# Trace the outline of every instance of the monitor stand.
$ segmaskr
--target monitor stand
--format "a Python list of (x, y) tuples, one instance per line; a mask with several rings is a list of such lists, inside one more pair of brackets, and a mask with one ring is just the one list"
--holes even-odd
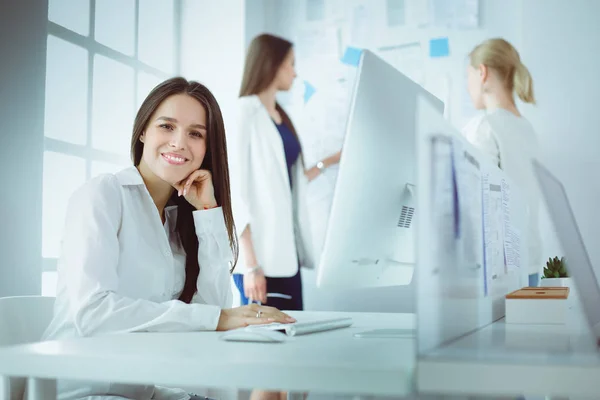
[(416, 329), (376, 329), (373, 330), (361, 332), (354, 334), (354, 337), (367, 339), (370, 338), (416, 338)]

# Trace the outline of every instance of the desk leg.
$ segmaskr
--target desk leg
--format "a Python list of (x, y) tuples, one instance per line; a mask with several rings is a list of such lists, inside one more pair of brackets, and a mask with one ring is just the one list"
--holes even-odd
[(52, 379), (28, 378), (27, 383), (27, 400), (56, 400), (57, 396), (56, 389), (56, 380)]

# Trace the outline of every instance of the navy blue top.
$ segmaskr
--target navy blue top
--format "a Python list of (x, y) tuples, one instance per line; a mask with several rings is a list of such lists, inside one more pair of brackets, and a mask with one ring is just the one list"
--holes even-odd
[(280, 134), (283, 144), (287, 166), (289, 180), (290, 182), (290, 187), (292, 187), (292, 166), (297, 160), (300, 154), (301, 150), (300, 144), (298, 140), (294, 134), (288, 126), (284, 123), (278, 124), (274, 122)]

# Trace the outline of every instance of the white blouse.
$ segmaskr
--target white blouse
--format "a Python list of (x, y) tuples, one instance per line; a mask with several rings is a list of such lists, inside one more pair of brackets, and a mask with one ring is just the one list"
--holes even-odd
[(539, 225), (539, 210), (541, 206), (541, 198), (537, 182), (534, 175), (532, 164), (532, 159), (537, 157), (538, 151), (538, 142), (536, 133), (528, 120), (523, 117), (518, 117), (507, 110), (498, 109), (484, 115), (476, 117), (467, 124), (462, 132), (466, 139), (485, 154), (507, 174), (523, 192), (527, 199), (528, 229), (529, 274), (538, 273), (542, 271), (541, 241)]
[[(57, 271), (58, 275), (57, 293), (53, 319), (43, 336), (43, 340), (136, 332), (171, 332), (216, 330), (221, 309), (231, 307), (232, 299), (229, 270), (233, 258), (221, 208), (193, 212), (195, 228), (199, 243), (198, 257), (200, 272), (197, 281), (197, 292), (190, 305), (177, 300), (182, 291), (185, 279), (185, 253), (175, 229), (177, 214), (177, 206), (165, 208), (166, 222), (164, 226), (154, 203), (137, 169), (132, 166), (115, 174), (102, 175), (91, 180), (74, 193), (69, 203)], [(58, 383), (59, 399), (73, 399), (93, 395), (111, 394), (134, 399), (188, 399), (184, 391), (148, 386), (63, 381)]]

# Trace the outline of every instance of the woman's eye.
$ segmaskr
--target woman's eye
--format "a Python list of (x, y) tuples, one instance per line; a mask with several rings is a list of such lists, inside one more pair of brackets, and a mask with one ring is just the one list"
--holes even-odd
[(173, 130), (174, 129), (172, 125), (170, 124), (162, 124), (160, 125), (159, 126), (159, 127), (165, 129), (169, 130)]
[(194, 136), (195, 137), (201, 138), (203, 137), (201, 133), (196, 131), (192, 131), (191, 133), (190, 131), (190, 135)]

